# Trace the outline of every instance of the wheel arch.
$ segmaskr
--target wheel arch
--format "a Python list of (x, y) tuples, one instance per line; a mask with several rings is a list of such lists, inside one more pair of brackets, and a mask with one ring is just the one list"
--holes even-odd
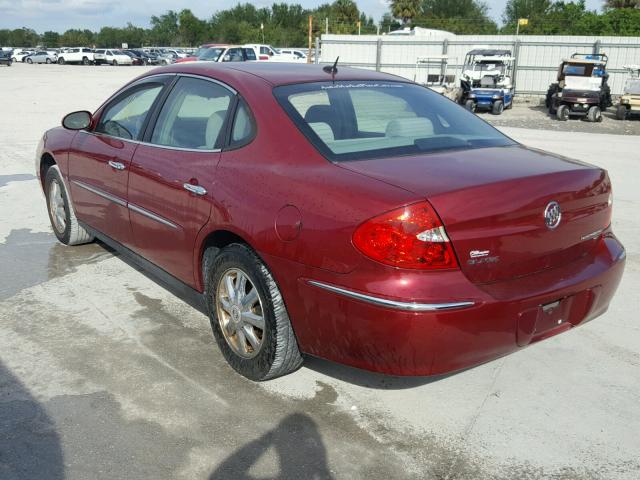
[(48, 152), (44, 152), (41, 156), (39, 160), (39, 164), (37, 170), (39, 174), (39, 178), (42, 189), (44, 190), (44, 185), (46, 174), (49, 168), (58, 164), (52, 154)]
[(233, 231), (233, 229), (227, 227), (212, 230), (207, 233), (201, 232), (196, 243), (197, 247), (194, 259), (194, 277), (196, 289), (200, 291), (204, 291), (205, 283), (205, 270), (204, 266), (205, 260), (205, 253), (209, 248), (213, 247), (219, 250), (231, 244), (236, 243), (243, 244), (252, 249), (257, 254), (256, 250), (248, 240), (246, 235), (239, 232)]

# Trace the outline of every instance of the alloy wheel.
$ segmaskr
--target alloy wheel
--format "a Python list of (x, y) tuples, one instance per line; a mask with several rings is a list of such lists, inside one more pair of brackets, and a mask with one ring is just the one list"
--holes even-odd
[(65, 233), (67, 221), (66, 220), (65, 203), (61, 188), (58, 180), (54, 180), (50, 183), (49, 192), (49, 208), (50, 214), (54, 228), (61, 234)]
[(226, 341), (236, 355), (246, 359), (255, 357), (260, 351), (263, 344), (265, 331), (265, 321), (262, 301), (254, 284), (245, 272), (237, 268), (233, 268), (226, 271), (220, 278), (216, 291), (216, 302), (217, 318), (222, 332)]

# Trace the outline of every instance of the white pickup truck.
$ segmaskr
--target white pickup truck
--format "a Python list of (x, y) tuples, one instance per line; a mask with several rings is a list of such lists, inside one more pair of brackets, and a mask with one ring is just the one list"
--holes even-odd
[(69, 48), (60, 53), (58, 57), (58, 64), (73, 63), (87, 65), (94, 63), (94, 54), (92, 49), (84, 47), (77, 47), (73, 48)]

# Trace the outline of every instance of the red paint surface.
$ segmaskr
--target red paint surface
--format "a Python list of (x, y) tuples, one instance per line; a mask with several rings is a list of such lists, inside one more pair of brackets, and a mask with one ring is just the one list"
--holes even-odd
[[(237, 65), (187, 63), (160, 68), (149, 73), (187, 73), (212, 77), (235, 88), (250, 106), (258, 126), (254, 141), (241, 148), (220, 153), (177, 151), (56, 129), (49, 131), (42, 153), (51, 153), (62, 166), (67, 179), (91, 182), (178, 225), (174, 230), (130, 212), (103, 203), (73, 187), (71, 191), (79, 218), (123, 243), (202, 292), (201, 258), (208, 235), (221, 230), (235, 233), (255, 249), (269, 267), (282, 292), (300, 347), (304, 352), (362, 368), (401, 375), (437, 374), (468, 367), (497, 357), (590, 320), (605, 311), (619, 283), (624, 267), (624, 250), (609, 229), (593, 240), (581, 241), (581, 237), (608, 226), (610, 212), (606, 203), (611, 187), (606, 171), (519, 146), (347, 163), (335, 165), (323, 158), (307, 141), (276, 102), (270, 90), (277, 84), (328, 79), (319, 66), (255, 62)], [(354, 229), (364, 221), (395, 208), (428, 199), (444, 222), (461, 269), (442, 271), (417, 271), (386, 266), (364, 257), (352, 244)], [(367, 304), (308, 285), (308, 278), (371, 295), (397, 300), (428, 303), (474, 301), (472, 308), (444, 312), (408, 313)], [(563, 221), (556, 230), (546, 229), (542, 215), (545, 205), (553, 199), (563, 207)], [(556, 328), (558, 318), (541, 319), (538, 306), (569, 298), (561, 304), (566, 321)], [(398, 80), (388, 75), (342, 68), (339, 74), (342, 80)], [(500, 259), (493, 263), (469, 263), (471, 250), (488, 250)], [(126, 179), (104, 166), (114, 155), (128, 163)], [(181, 187), (194, 179), (208, 190), (207, 196), (195, 198)], [(302, 223), (298, 229), (296, 212), (282, 208), (294, 204)]]

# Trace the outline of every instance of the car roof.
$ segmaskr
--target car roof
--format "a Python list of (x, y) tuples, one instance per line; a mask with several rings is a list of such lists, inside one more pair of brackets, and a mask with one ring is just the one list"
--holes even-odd
[[(199, 63), (193, 62), (174, 64), (154, 70), (149, 74), (172, 73), (179, 73), (196, 74), (215, 77), (224, 76), (225, 73), (240, 72), (260, 78), (274, 86), (299, 83), (331, 81), (333, 76), (322, 69), (324, 65), (272, 62), (239, 62), (232, 65), (227, 63), (207, 62)], [(345, 80), (378, 81), (397, 81), (408, 82), (407, 79), (393, 75), (367, 70), (348, 67), (342, 67), (338, 64), (338, 71), (335, 77), (336, 81)]]

